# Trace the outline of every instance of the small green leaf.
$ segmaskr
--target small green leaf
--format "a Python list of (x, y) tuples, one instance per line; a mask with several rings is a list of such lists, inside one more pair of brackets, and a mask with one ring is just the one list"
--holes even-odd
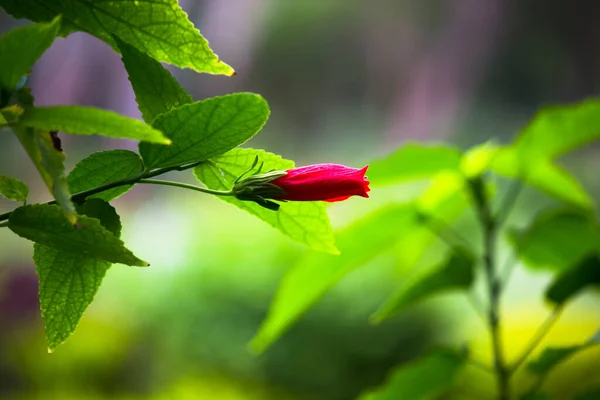
[(547, 300), (555, 304), (559, 305), (563, 304), (583, 290), (590, 286), (600, 286), (600, 261), (598, 257), (598, 253), (593, 253), (573, 267), (565, 271), (555, 279), (546, 292), (545, 296)]
[(78, 30), (87, 32), (110, 44), (113, 48), (118, 49), (112, 35), (118, 36), (122, 40), (149, 54), (154, 59), (184, 68), (190, 68), (196, 71), (217, 74), (234, 75), (233, 69), (219, 60), (218, 56), (212, 52), (206, 40), (189, 20), (186, 13), (181, 9), (176, 0), (130, 0), (108, 1), (65, 0), (40, 2), (36, 0), (0, 0), (0, 6), (8, 13), (17, 18), (25, 18), (35, 21), (47, 21), (58, 15), (63, 15), (62, 36)]
[[(238, 200), (232, 197), (221, 197), (221, 199), (238, 207), (260, 218), (292, 239), (315, 250), (336, 254), (338, 253), (333, 234), (325, 208), (324, 204), (320, 202), (290, 202), (282, 203), (279, 211), (272, 211), (264, 208), (252, 202)], [(237, 177), (251, 166), (256, 156), (264, 163), (263, 170), (286, 170), (294, 167), (293, 161), (283, 159), (279, 156), (261, 150), (247, 149), (234, 149), (195, 168), (193, 172), (197, 179), (211, 189), (224, 190), (231, 189)]]
[(145, 162), (147, 167), (151, 168), (175, 166), (203, 161), (220, 155), (243, 143), (259, 132), (262, 127), (267, 121), (270, 111), (266, 101), (259, 95), (248, 93), (238, 93), (229, 95), (211, 98), (206, 100), (185, 105), (162, 114), (154, 120), (153, 126), (160, 130), (174, 142), (169, 147), (140, 143), (140, 153)]
[(128, 73), (136, 97), (136, 101), (144, 119), (147, 123), (151, 123), (157, 116), (166, 112), (173, 108), (177, 108), (185, 104), (191, 103), (193, 99), (179, 84), (166, 68), (163, 67), (159, 62), (132, 46), (115, 37), (115, 40), (121, 51), (123, 63)]
[(474, 278), (474, 259), (472, 255), (465, 251), (456, 251), (451, 254), (449, 259), (439, 268), (432, 271), (428, 271), (422, 276), (416, 279), (390, 298), (372, 318), (377, 322), (396, 314), (408, 306), (431, 296), (444, 292), (455, 290), (467, 290), (471, 285)]
[(500, 150), (500, 148), (492, 143), (488, 142), (474, 147), (465, 152), (460, 161), (460, 169), (467, 178), (474, 178), (483, 174), (488, 168), (493, 161), (493, 160)]
[(561, 209), (543, 213), (534, 220), (529, 228), (523, 231), (513, 230), (509, 235), (509, 239), (526, 266), (535, 269), (543, 269), (560, 272), (568, 269), (573, 266), (585, 256), (594, 250), (600, 250), (600, 231), (591, 216), (572, 210)]
[(2, 68), (0, 68), (0, 88), (14, 89), (23, 76), (27, 74), (39, 57), (50, 47), (58, 33), (60, 26), (60, 16), (56, 16), (51, 22), (45, 23), (33, 24), (18, 28), (12, 30), (0, 37), (0, 60), (2, 60)]
[(600, 344), (600, 329), (596, 334), (589, 339), (583, 344), (565, 347), (552, 347), (545, 349), (537, 359), (529, 362), (526, 367), (529, 372), (540, 375), (546, 374), (556, 366), (578, 352), (586, 349), (595, 345)]
[(10, 200), (21, 202), (25, 202), (28, 196), (29, 192), (27, 185), (23, 182), (17, 179), (3, 175), (0, 175), (0, 195), (1, 195)]
[(161, 132), (139, 120), (123, 116), (114, 112), (91, 107), (75, 106), (54, 106), (50, 107), (29, 107), (18, 121), (19, 125), (45, 130), (59, 130), (70, 134), (89, 135), (96, 134), (104, 136), (164, 144), (170, 144), (170, 140), (164, 137)]
[[(39, 288), (40, 306), (45, 328), (49, 351), (53, 351), (57, 346), (65, 341), (75, 330), (84, 312), (91, 303), (99, 287), (106, 272), (111, 266), (110, 262), (89, 258), (81, 254), (74, 254), (38, 244), (34, 244), (34, 258), (39, 279)], [(98, 199), (90, 199), (78, 208), (78, 212), (83, 215), (98, 219), (102, 225), (118, 238), (120, 235), (121, 226), (119, 217), (114, 209), (107, 203)]]
[[(110, 150), (95, 153), (77, 163), (74, 168), (68, 176), (69, 187), (73, 193), (77, 193), (121, 180), (131, 178), (142, 173), (143, 169), (143, 163), (139, 155), (133, 152), (125, 150)], [(90, 196), (90, 198), (97, 198), (109, 201), (121, 195), (131, 189), (134, 185), (124, 185)]]
[(441, 146), (425, 146), (415, 143), (411, 143), (402, 147), (394, 153), (383, 159), (370, 163), (369, 176), (370, 182), (375, 185), (395, 184), (411, 180), (431, 178), (434, 175), (443, 171), (458, 171), (461, 157), (460, 151), (451, 147)]
[(439, 350), (419, 359), (400, 366), (387, 381), (382, 388), (368, 392), (359, 397), (359, 400), (429, 400), (435, 398), (451, 387), (466, 362), (466, 354), (448, 350)]
[(148, 266), (146, 262), (141, 260), (125, 247), (122, 241), (101, 225), (98, 219), (78, 215), (76, 225), (70, 224), (64, 217), (59, 207), (55, 205), (37, 204), (19, 207), (11, 213), (8, 226), (11, 230), (18, 235), (34, 242), (66, 252), (95, 259), (135, 266)]

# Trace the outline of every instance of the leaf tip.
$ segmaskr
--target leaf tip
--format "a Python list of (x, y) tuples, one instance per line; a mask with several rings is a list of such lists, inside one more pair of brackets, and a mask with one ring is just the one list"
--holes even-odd
[(52, 354), (54, 352), (55, 348), (53, 347), (48, 347), (47, 350), (48, 354)]

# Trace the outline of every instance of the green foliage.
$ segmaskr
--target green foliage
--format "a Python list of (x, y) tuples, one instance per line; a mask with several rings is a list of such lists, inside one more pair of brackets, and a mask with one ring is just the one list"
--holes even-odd
[(559, 272), (564, 271), (572, 267), (584, 257), (595, 250), (600, 250), (600, 231), (591, 216), (574, 210), (562, 208), (558, 210), (550, 210), (539, 215), (526, 230), (512, 230), (508, 237), (526, 266), (536, 270), (543, 269)]
[(19, 207), (12, 212), (9, 219), (9, 228), (18, 235), (36, 243), (73, 254), (80, 255), (95, 259), (135, 266), (148, 266), (149, 264), (133, 255), (116, 236), (104, 227), (98, 219), (87, 217), (83, 215), (78, 215), (75, 225), (68, 222), (58, 207), (54, 205), (37, 204)]
[[(75, 330), (84, 312), (91, 303), (100, 286), (103, 278), (112, 263), (105, 261), (91, 258), (84, 255), (60, 250), (39, 244), (35, 244), (33, 256), (39, 280), (39, 287), (40, 306), (45, 328), (49, 351), (53, 351), (56, 347), (67, 339)], [(98, 219), (104, 228), (108, 229), (116, 238), (120, 236), (121, 225), (119, 217), (114, 209), (107, 203), (99, 199), (91, 199), (78, 207), (79, 214)]]
[(128, 73), (136, 97), (136, 101), (144, 119), (147, 123), (151, 123), (155, 117), (170, 110), (192, 102), (192, 97), (182, 88), (171, 74), (160, 63), (141, 51), (115, 37), (115, 40), (118, 45), (121, 52), (123, 63)]
[(176, 0), (155, 1), (151, 0), (94, 1), (74, 0), (49, 0), (42, 3), (35, 0), (0, 0), (0, 6), (7, 12), (17, 18), (25, 18), (35, 21), (47, 21), (59, 15), (63, 16), (62, 36), (75, 31), (83, 31), (92, 34), (117, 49), (113, 34), (159, 61), (169, 63), (182, 68), (191, 68), (198, 72), (231, 75), (235, 72), (232, 68), (219, 60), (209, 47), (208, 43), (188, 19), (186, 14), (179, 6)]
[(96, 134), (111, 137), (137, 140), (163, 144), (171, 144), (170, 140), (164, 137), (161, 132), (138, 120), (122, 116), (116, 113), (91, 107), (73, 106), (55, 106), (51, 107), (35, 107), (27, 108), (25, 112), (19, 119), (18, 124), (27, 127), (50, 131), (61, 131), (72, 134), (87, 135)]
[(449, 258), (445, 261), (441, 267), (428, 272), (423, 276), (419, 277), (402, 289), (394, 296), (375, 314), (374, 319), (378, 321), (400, 312), (404, 308), (421, 300), (443, 292), (454, 290), (468, 290), (474, 279), (474, 257), (466, 252), (458, 250), (452, 253)]
[(0, 194), (7, 199), (22, 202), (26, 201), (29, 193), (29, 189), (25, 183), (15, 178), (9, 177), (4, 175), (0, 175)]
[[(277, 212), (266, 209), (252, 202), (244, 202), (231, 197), (221, 197), (221, 199), (234, 205), (260, 218), (292, 239), (316, 250), (336, 254), (338, 253), (329, 221), (323, 204), (316, 202), (291, 202), (283, 203)], [(224, 190), (231, 189), (236, 179), (251, 166), (257, 155), (263, 164), (263, 170), (286, 170), (294, 167), (293, 161), (283, 159), (279, 156), (261, 150), (247, 149), (234, 149), (223, 155), (201, 164), (194, 169), (194, 174), (198, 180), (211, 189)]]
[(460, 152), (456, 149), (444, 146), (426, 146), (414, 143), (411, 143), (404, 146), (389, 156), (380, 160), (370, 163), (369, 178), (373, 185), (393, 184), (418, 179), (425, 179), (430, 178), (437, 173), (450, 170), (451, 171), (458, 170), (461, 156)]
[(527, 370), (532, 373), (542, 375), (549, 373), (553, 368), (578, 352), (585, 350), (593, 346), (600, 344), (600, 331), (599, 331), (584, 343), (580, 345), (565, 347), (553, 347), (545, 349), (538, 359), (531, 361), (527, 364)]
[(170, 146), (160, 146), (147, 143), (140, 143), (140, 153), (147, 168), (167, 167), (194, 163), (218, 156), (245, 142), (257, 133), (267, 121), (270, 112), (266, 101), (258, 95), (247, 93), (238, 93), (229, 95), (211, 98), (203, 101), (187, 104), (169, 111), (157, 117), (152, 125), (166, 134), (174, 143)]
[(0, 60), (2, 60), (2, 68), (0, 68), (0, 88), (14, 89), (23, 76), (27, 74), (39, 57), (50, 47), (58, 33), (60, 26), (60, 16), (56, 16), (50, 23), (44, 23), (34, 24), (15, 29), (0, 37)]
[(567, 270), (557, 277), (546, 292), (546, 299), (551, 302), (557, 305), (562, 305), (581, 291), (590, 286), (600, 286), (600, 262), (598, 253), (595, 253), (585, 258), (572, 268)]
[(573, 400), (595, 400), (600, 398), (600, 389), (593, 389), (589, 391), (588, 392), (582, 393), (576, 396), (575, 396)]
[(402, 366), (397, 369), (383, 388), (363, 395), (359, 400), (394, 400), (398, 399), (415, 400), (427, 400), (437, 398), (446, 390), (451, 387), (458, 374), (464, 365), (467, 358), (466, 353), (447, 350), (438, 350), (417, 360)]
[[(140, 175), (143, 171), (144, 167), (141, 159), (138, 154), (125, 150), (109, 150), (95, 153), (77, 163), (68, 176), (68, 183), (70, 188), (73, 193), (77, 193), (107, 184), (134, 177)], [(132, 188), (134, 185), (122, 185), (91, 196), (89, 198), (97, 198), (109, 201), (120, 196)]]

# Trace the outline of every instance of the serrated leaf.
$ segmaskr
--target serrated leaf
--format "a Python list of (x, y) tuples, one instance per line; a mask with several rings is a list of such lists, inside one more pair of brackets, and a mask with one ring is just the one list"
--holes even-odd
[(565, 271), (555, 279), (547, 290), (545, 296), (548, 301), (558, 305), (562, 305), (583, 290), (591, 286), (600, 286), (600, 261), (598, 257), (598, 253), (593, 253), (581, 261), (573, 267)]
[(443, 171), (457, 171), (459, 167), (461, 155), (460, 151), (454, 148), (445, 146), (425, 146), (415, 143), (411, 143), (402, 147), (392, 154), (385, 158), (370, 163), (369, 176), (370, 182), (374, 185), (394, 184), (417, 179), (423, 179), (430, 178), (436, 174)]
[(147, 167), (151, 168), (175, 166), (202, 161), (218, 156), (245, 142), (257, 133), (267, 121), (270, 111), (266, 101), (259, 95), (248, 93), (236, 93), (187, 104), (160, 115), (153, 121), (153, 126), (160, 130), (174, 143), (170, 146), (161, 146), (145, 143), (140, 144), (140, 153)]
[(11, 90), (15, 88), (24, 75), (26, 75), (40, 56), (50, 47), (58, 33), (60, 26), (60, 16), (56, 16), (50, 23), (43, 23), (33, 24), (14, 29), (0, 37), (0, 60), (2, 60), (2, 68), (0, 68), (0, 86)]
[(25, 202), (28, 196), (29, 192), (27, 185), (23, 182), (15, 178), (9, 177), (4, 175), (0, 175), (0, 194), (7, 199), (20, 202)]
[(157, 116), (170, 110), (192, 102), (192, 98), (179, 84), (167, 69), (154, 59), (130, 45), (117, 38), (114, 38), (121, 52), (123, 63), (128, 73), (136, 97), (136, 101), (144, 119), (147, 123), (151, 123)]
[(63, 131), (70, 134), (87, 135), (95, 134), (109, 137), (136, 140), (153, 143), (170, 144), (170, 140), (163, 136), (162, 132), (139, 120), (123, 116), (114, 112), (91, 107), (77, 106), (54, 106), (50, 107), (29, 107), (19, 119), (18, 124), (43, 130)]
[(600, 344), (600, 330), (598, 332), (585, 342), (585, 343), (578, 345), (563, 347), (554, 347), (546, 348), (538, 358), (527, 363), (526, 367), (529, 372), (540, 375), (546, 374), (556, 366), (578, 352), (586, 349), (592, 346)]
[(474, 278), (474, 257), (466, 251), (454, 251), (449, 258), (442, 266), (433, 270), (414, 280), (389, 299), (372, 318), (377, 322), (394, 315), (411, 305), (428, 297), (444, 292), (468, 289), (472, 283)]
[(189, 20), (185, 12), (181, 9), (176, 0), (126, 0), (106, 1), (60, 0), (41, 2), (34, 0), (0, 0), (0, 6), (16, 18), (25, 18), (35, 21), (47, 21), (58, 15), (63, 15), (62, 36), (78, 30), (87, 32), (110, 44), (113, 48), (119, 49), (113, 39), (113, 35), (147, 53), (156, 60), (169, 63), (182, 68), (191, 68), (198, 72), (230, 75), (234, 74), (233, 69), (219, 60), (218, 56), (211, 50), (207, 42)]
[(574, 210), (561, 209), (546, 212), (538, 216), (526, 230), (520, 231), (512, 230), (509, 235), (510, 241), (515, 248), (519, 256), (530, 269), (543, 269), (560, 272), (568, 269), (594, 250), (600, 250), (600, 231), (591, 216)]
[[(292, 202), (282, 203), (279, 211), (268, 210), (252, 202), (238, 200), (232, 197), (220, 197), (221, 199), (238, 207), (260, 218), (292, 239), (315, 250), (336, 254), (338, 253), (333, 234), (325, 208), (324, 204), (320, 202)], [(231, 189), (236, 178), (251, 166), (256, 156), (264, 163), (263, 170), (286, 170), (294, 167), (293, 161), (283, 159), (279, 156), (261, 150), (247, 149), (234, 149), (195, 168), (193, 172), (197, 179), (211, 189), (224, 190)]]
[[(65, 341), (75, 330), (83, 314), (92, 301), (101, 284), (106, 272), (111, 266), (110, 262), (89, 258), (79, 254), (70, 253), (35, 243), (33, 259), (36, 265), (36, 271), (39, 278), (39, 288), (40, 306), (44, 324), (49, 351), (53, 351), (56, 347)], [(121, 225), (119, 217), (114, 209), (107, 203), (98, 199), (90, 199), (78, 207), (78, 212), (89, 217), (97, 218), (104, 227), (117, 237), (120, 236)]]
[(360, 396), (359, 400), (429, 400), (438, 396), (451, 387), (466, 361), (466, 354), (448, 350), (439, 350), (421, 358), (400, 366), (380, 389), (372, 390)]
[(146, 262), (141, 260), (125, 247), (122, 241), (101, 225), (98, 219), (86, 217), (81, 215), (77, 216), (77, 221), (74, 226), (66, 220), (58, 206), (45, 204), (37, 204), (19, 207), (12, 212), (9, 219), (8, 226), (13, 232), (20, 236), (39, 244), (74, 254), (84, 256), (95, 259), (135, 266), (148, 266)]
[[(125, 150), (109, 150), (95, 153), (78, 162), (68, 176), (69, 187), (73, 193), (78, 193), (107, 184), (134, 177), (142, 173), (143, 169), (143, 162), (137, 153)], [(109, 201), (121, 195), (131, 189), (134, 185), (123, 185), (91, 196), (88, 198), (97, 198)]]

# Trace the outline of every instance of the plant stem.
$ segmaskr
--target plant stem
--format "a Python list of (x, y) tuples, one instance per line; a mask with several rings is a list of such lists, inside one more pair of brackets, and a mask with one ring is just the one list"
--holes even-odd
[(509, 400), (509, 374), (504, 356), (500, 325), (500, 303), (501, 283), (497, 277), (495, 258), (495, 248), (497, 240), (497, 223), (492, 214), (485, 189), (484, 181), (480, 178), (470, 182), (470, 186), (476, 209), (483, 231), (483, 255), (484, 269), (489, 295), (489, 307), (487, 317), (491, 336), (494, 361), (494, 368), (497, 380), (498, 392), (498, 400)]
[[(132, 177), (105, 184), (97, 187), (77, 193), (71, 196), (71, 200), (74, 202), (79, 202), (90, 196), (118, 187), (128, 185), (132, 185), (144, 180), (173, 171), (183, 171), (197, 166), (203, 162), (202, 161), (185, 165), (160, 168), (154, 170), (146, 171)], [(219, 191), (211, 192), (210, 189), (202, 190), (197, 190), (202, 188), (191, 185), (179, 184), (181, 185), (172, 185), (177, 182), (171, 182), (170, 186), (178, 186), (207, 193), (222, 195), (226, 195), (224, 193)], [(0, 222), (8, 220), (12, 212), (12, 211), (0, 214)], [(46, 204), (56, 204), (55, 200), (44, 203)], [(159, 183), (164, 181), (155, 181)]]
[(183, 183), (179, 182), (159, 180), (147, 179), (141, 179), (135, 183), (142, 184), (150, 184), (170, 186), (179, 187), (187, 189), (215, 195), (224, 196), (232, 196), (236, 194), (230, 190), (226, 191), (214, 190), (198, 186)]

